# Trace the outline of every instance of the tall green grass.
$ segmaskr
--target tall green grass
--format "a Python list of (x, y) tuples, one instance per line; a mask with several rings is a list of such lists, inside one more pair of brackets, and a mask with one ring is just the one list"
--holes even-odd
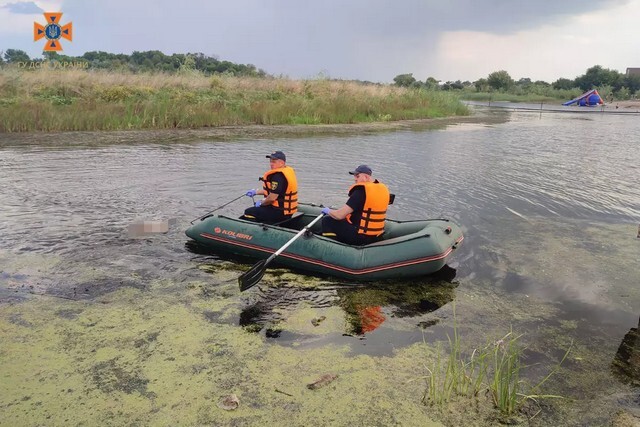
[(571, 90), (554, 90), (547, 93), (517, 93), (495, 92), (478, 92), (464, 91), (458, 93), (461, 99), (472, 101), (492, 101), (513, 102), (532, 103), (559, 104), (578, 96), (583, 92), (577, 89)]
[(522, 370), (527, 367), (522, 364), (522, 347), (519, 342), (520, 336), (515, 336), (512, 330), (500, 339), (481, 348), (473, 350), (468, 357), (462, 350), (462, 343), (458, 334), (454, 310), (454, 329), (453, 338), (449, 337), (448, 356), (444, 357), (441, 345), (437, 345), (434, 359), (425, 368), (428, 374), (424, 378), (427, 384), (422, 403), (436, 405), (442, 407), (457, 397), (475, 397), (484, 392), (489, 394), (494, 405), (501, 414), (508, 416), (513, 414), (522, 408), (526, 401), (550, 398), (561, 398), (561, 396), (541, 393), (540, 389), (551, 376), (556, 373), (568, 355), (571, 347), (566, 351), (563, 358), (549, 373), (546, 377), (533, 386), (521, 379)]
[(455, 327), (454, 329), (454, 339), (449, 338), (449, 353), (447, 357), (442, 356), (443, 351), (439, 342), (437, 346), (435, 358), (430, 367), (425, 366), (428, 373), (427, 380), (427, 388), (423, 398), (423, 403), (429, 403), (441, 406), (458, 396), (474, 397), (484, 388), (484, 381), (487, 371), (488, 353), (474, 350), (468, 360), (464, 359), (461, 350), (461, 343)]
[(294, 80), (223, 76), (206, 77), (196, 72), (173, 75), (159, 73), (146, 75), (84, 70), (56, 70), (48, 69), (30, 70), (7, 68), (0, 70), (0, 132), (192, 128), (243, 125), (343, 124), (429, 118), (470, 114), (454, 94), (345, 81), (315, 80), (298, 81)]

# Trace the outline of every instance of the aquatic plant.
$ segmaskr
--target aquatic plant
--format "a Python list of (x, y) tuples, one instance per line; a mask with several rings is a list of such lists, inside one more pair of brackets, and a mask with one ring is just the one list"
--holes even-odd
[(514, 412), (519, 403), (519, 388), (521, 384), (520, 377), (522, 350), (517, 341), (521, 336), (514, 336), (512, 330), (501, 339), (495, 342), (487, 351), (491, 353), (493, 364), (492, 363), (493, 373), (489, 387), (495, 406), (503, 413), (508, 415)]
[(536, 401), (547, 398), (562, 398), (562, 396), (540, 393), (540, 389), (547, 380), (557, 372), (571, 350), (570, 345), (562, 359), (542, 380), (533, 386), (521, 379), (521, 370), (527, 367), (522, 364), (523, 348), (518, 341), (523, 335), (515, 336), (512, 330), (499, 340), (488, 344), (482, 348), (473, 350), (468, 358), (461, 349), (461, 340), (458, 333), (454, 310), (454, 324), (453, 339), (448, 335), (449, 353), (447, 358), (443, 358), (441, 344), (437, 344), (434, 359), (429, 366), (425, 365), (428, 375), (423, 377), (428, 384), (422, 399), (423, 403), (441, 406), (451, 401), (455, 396), (476, 397), (484, 390), (490, 395), (493, 403), (502, 415), (509, 416), (520, 410), (528, 400)]
[(465, 360), (461, 347), (461, 341), (458, 333), (454, 307), (454, 326), (453, 339), (448, 335), (449, 353), (447, 358), (443, 360), (441, 344), (437, 343), (435, 358), (430, 368), (425, 366), (429, 374), (426, 378), (428, 387), (423, 396), (423, 403), (429, 403), (441, 405), (450, 401), (453, 396), (477, 396), (482, 389), (487, 370), (487, 359), (489, 354), (486, 350), (480, 351), (474, 349), (468, 361)]

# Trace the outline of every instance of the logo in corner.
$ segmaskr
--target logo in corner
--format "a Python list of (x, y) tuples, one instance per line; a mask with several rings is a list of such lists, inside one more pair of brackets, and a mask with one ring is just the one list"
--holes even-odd
[(71, 22), (62, 26), (59, 24), (63, 13), (46, 12), (44, 14), (47, 24), (44, 26), (34, 21), (34, 42), (44, 38), (48, 39), (47, 40), (44, 47), (44, 51), (63, 51), (60, 39), (63, 38), (72, 41), (73, 35), (73, 25)]

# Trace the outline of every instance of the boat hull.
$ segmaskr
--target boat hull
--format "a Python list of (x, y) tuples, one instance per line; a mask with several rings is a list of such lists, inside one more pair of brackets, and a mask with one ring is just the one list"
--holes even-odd
[[(463, 239), (461, 228), (445, 218), (419, 221), (398, 221), (388, 220), (383, 240), (367, 246), (350, 246), (316, 234), (320, 232), (319, 222), (309, 232), (295, 240), (274, 262), (293, 269), (357, 281), (368, 281), (417, 277), (433, 273), (441, 269), (459, 246)], [(273, 226), (217, 215), (206, 218), (196, 223), (186, 231), (187, 236), (214, 253), (265, 259), (278, 250), (321, 213), (319, 207), (311, 205), (299, 205), (299, 211), (303, 214), (285, 224)]]

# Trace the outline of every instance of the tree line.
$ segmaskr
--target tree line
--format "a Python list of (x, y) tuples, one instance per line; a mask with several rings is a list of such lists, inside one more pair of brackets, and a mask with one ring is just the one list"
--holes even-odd
[(412, 73), (397, 75), (394, 79), (394, 84), (398, 86), (436, 90), (474, 90), (478, 92), (490, 92), (494, 91), (517, 94), (539, 94), (548, 93), (549, 89), (558, 90), (569, 90), (578, 89), (584, 92), (593, 89), (602, 89), (619, 99), (628, 99), (637, 94), (640, 89), (640, 75), (627, 75), (614, 70), (606, 69), (599, 64), (587, 69), (585, 74), (579, 76), (574, 79), (560, 78), (552, 83), (541, 81), (533, 81), (528, 78), (522, 78), (516, 81), (511, 77), (507, 71), (501, 70), (490, 73), (486, 78), (482, 78), (474, 82), (466, 81), (448, 81), (443, 83), (432, 77), (427, 78), (424, 82), (415, 79)]
[(135, 73), (142, 72), (165, 72), (172, 73), (187, 70), (195, 70), (207, 75), (224, 73), (236, 76), (266, 77), (267, 73), (251, 64), (239, 64), (228, 61), (222, 61), (216, 58), (199, 53), (176, 54), (168, 55), (156, 50), (139, 52), (135, 50), (131, 55), (123, 54), (114, 54), (101, 51), (95, 51), (87, 52), (78, 57), (62, 55), (55, 52), (43, 52), (43, 58), (32, 59), (25, 51), (14, 49), (8, 49), (4, 52), (0, 51), (0, 65), (7, 64), (36, 64), (44, 62), (51, 62), (85, 64), (87, 68), (91, 68), (118, 71), (127, 71)]
[[(134, 72), (163, 72), (174, 73), (182, 71), (197, 71), (206, 75), (219, 74), (227, 74), (236, 76), (269, 77), (265, 71), (251, 64), (239, 64), (198, 53), (177, 54), (167, 55), (158, 50), (146, 51), (134, 51), (131, 55), (110, 53), (101, 51), (89, 51), (78, 57), (64, 55), (54, 52), (43, 52), (43, 58), (32, 59), (26, 52), (16, 49), (8, 49), (0, 54), (0, 66), (7, 64), (32, 64), (34, 68), (43, 63), (59, 63), (86, 64), (86, 68)], [(412, 73), (396, 75), (393, 80), (395, 85), (402, 87), (420, 88), (432, 90), (490, 92), (500, 92), (521, 95), (547, 95), (552, 91), (567, 91), (578, 90), (585, 91), (596, 88), (605, 93), (618, 99), (628, 99), (636, 96), (640, 88), (640, 75), (628, 76), (617, 71), (604, 68), (599, 64), (587, 69), (586, 73), (573, 79), (560, 78), (551, 83), (523, 78), (516, 81), (504, 70), (496, 71), (474, 82), (457, 80), (442, 82), (432, 77), (422, 81), (415, 79)]]

